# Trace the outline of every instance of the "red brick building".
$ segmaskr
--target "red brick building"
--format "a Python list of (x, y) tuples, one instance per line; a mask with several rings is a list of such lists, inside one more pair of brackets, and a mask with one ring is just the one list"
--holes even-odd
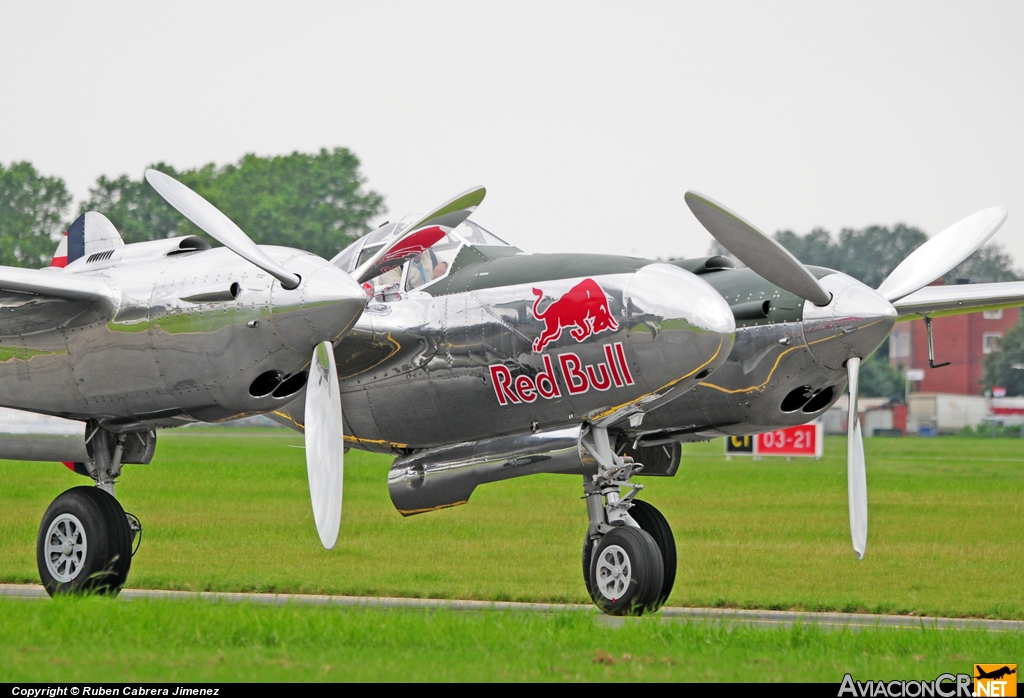
[(1020, 309), (1013, 308), (936, 318), (932, 322), (935, 364), (950, 362), (950, 365), (935, 369), (929, 368), (926, 325), (923, 320), (898, 323), (890, 337), (889, 350), (890, 363), (925, 370), (925, 379), (914, 383), (914, 392), (980, 395), (985, 356), (996, 348), (998, 339), (1020, 319)]

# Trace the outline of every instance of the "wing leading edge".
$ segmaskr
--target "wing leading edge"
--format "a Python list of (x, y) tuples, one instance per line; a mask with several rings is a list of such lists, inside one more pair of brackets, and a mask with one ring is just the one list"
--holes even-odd
[(58, 328), (75, 317), (79, 317), (87, 309), (104, 315), (109, 313), (118, 305), (118, 297), (114, 289), (103, 280), (93, 277), (66, 273), (57, 267), (39, 270), (0, 266), (0, 337), (27, 334)]
[(39, 270), (0, 266), (0, 291), (6, 291), (31, 294), (69, 301), (89, 301), (111, 305), (115, 304), (115, 295), (113, 289), (104, 281), (96, 278), (74, 274), (66, 274), (53, 268)]
[(1024, 282), (993, 283), (935, 286), (927, 286), (892, 303), (898, 311), (898, 322), (919, 319), (926, 315), (930, 317), (937, 317), (970, 313), (993, 309), (1015, 307), (1024, 305)]

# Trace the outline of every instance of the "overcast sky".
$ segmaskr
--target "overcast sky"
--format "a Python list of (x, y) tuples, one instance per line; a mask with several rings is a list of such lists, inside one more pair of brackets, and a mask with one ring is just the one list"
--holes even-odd
[(703, 256), (711, 240), (682, 202), (691, 187), (722, 201), (768, 232), (907, 222), (933, 235), (975, 210), (999, 203), (1008, 207), (1010, 219), (996, 237), (1024, 267), (1024, 21), (1024, 3), (630, 2), (183, 2), (169, 3), (4, 3), (0, 8), (0, 163), (29, 159), (44, 174), (61, 176), (80, 200), (99, 174), (140, 176), (147, 164), (163, 160), (179, 168), (236, 161), (246, 152), (270, 155), (345, 145), (359, 156), (368, 187), (385, 195), (391, 219), (428, 208), (473, 185), (484, 184), (489, 192), (475, 219), (525, 250)]

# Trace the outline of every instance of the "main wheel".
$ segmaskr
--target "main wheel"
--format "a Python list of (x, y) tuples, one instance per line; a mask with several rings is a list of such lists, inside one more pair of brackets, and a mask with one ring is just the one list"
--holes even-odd
[(677, 568), (677, 551), (672, 530), (662, 513), (652, 505), (644, 501), (633, 500), (633, 505), (629, 511), (630, 516), (635, 520), (642, 530), (648, 533), (653, 538), (661, 553), (664, 567), (664, 577), (656, 608), (663, 605), (671, 593), (675, 580)]
[(37, 563), (42, 583), (50, 595), (90, 591), (116, 594), (125, 583), (130, 568), (132, 532), (125, 512), (114, 497), (95, 487), (81, 486), (64, 492), (51, 503), (42, 520), (37, 541)]
[(627, 526), (621, 526), (614, 529), (598, 540), (594, 546), (588, 577), (588, 585), (591, 596), (597, 606), (610, 615), (641, 615), (644, 611), (656, 609), (663, 582), (663, 565), (660, 552), (653, 538), (643, 530)]
[[(636, 521), (640, 528), (651, 536), (661, 553), (663, 564), (663, 581), (658, 600), (650, 610), (656, 610), (665, 603), (673, 588), (677, 570), (677, 550), (671, 528), (662, 513), (652, 505), (644, 501), (634, 500), (630, 512), (631, 517)], [(591, 582), (590, 569), (595, 541), (589, 538), (585, 538), (582, 554), (582, 563), (584, 580), (589, 594), (593, 597), (594, 593)]]

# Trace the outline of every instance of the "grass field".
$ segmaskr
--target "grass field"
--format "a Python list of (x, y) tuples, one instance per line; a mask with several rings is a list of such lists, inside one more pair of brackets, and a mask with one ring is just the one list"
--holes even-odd
[[(829, 438), (823, 461), (723, 460), (720, 441), (688, 446), (676, 478), (646, 478), (644, 497), (662, 509), (673, 526), (680, 554), (679, 575), (669, 604), (885, 612), (1024, 619), (1024, 441), (1005, 439), (867, 439), (870, 525), (866, 559), (856, 562), (850, 548), (846, 502), (845, 439)], [(351, 451), (346, 458), (345, 507), (339, 543), (334, 552), (321, 549), (312, 520), (300, 437), (283, 430), (248, 432), (223, 430), (163, 432), (152, 466), (127, 466), (117, 492), (126, 509), (138, 515), (147, 529), (128, 583), (134, 587), (203, 590), (245, 590), (482, 599), (587, 602), (578, 559), (587, 521), (578, 477), (539, 476), (482, 486), (466, 506), (404, 519), (392, 507), (386, 489), (388, 458)], [(56, 464), (0, 462), (0, 582), (37, 582), (34, 546), (38, 523), (48, 503), (64, 489), (87, 481)]]
[[(0, 599), (0, 681), (596, 680), (839, 681), (847, 671), (859, 679), (931, 679), (943, 672), (967, 672), (974, 661), (1018, 661), (1024, 658), (1024, 634), (926, 630), (823, 631), (813, 627), (757, 629), (639, 619), (614, 628), (595, 615), (281, 607), (171, 600), (64, 599), (41, 601)], [(646, 478), (644, 497), (662, 509), (675, 529), (681, 562), (672, 604), (1024, 618), (1024, 442), (1006, 439), (867, 439), (871, 523), (867, 559), (853, 560), (847, 528), (844, 439), (828, 439), (823, 462), (723, 460), (720, 442), (687, 446), (680, 474), (671, 479)], [(147, 527), (128, 583), (133, 587), (586, 602), (578, 558), (586, 521), (577, 477), (541, 476), (483, 486), (466, 506), (403, 520), (392, 507), (386, 491), (387, 458), (352, 452), (346, 458), (345, 512), (337, 550), (320, 548), (308, 502), (301, 438), (281, 430), (220, 430), (162, 433), (153, 466), (126, 466), (118, 497)], [(37, 582), (33, 547), (41, 514), (57, 493), (87, 481), (54, 464), (0, 462), (0, 582)]]
[(652, 618), (632, 619), (620, 627), (611, 626), (596, 614), (564, 613), (549, 615), (500, 612), (405, 611), (216, 603), (206, 601), (73, 599), (51, 601), (0, 600), (5, 632), (0, 633), (0, 682), (107, 681), (511, 681), (614, 680), (645, 681), (798, 681), (839, 682), (847, 671), (859, 680), (933, 679), (943, 672), (970, 673), (975, 661), (1018, 661), (1024, 657), (1024, 634), (943, 630), (886, 629), (825, 631), (804, 625), (786, 629), (727, 628), (709, 623), (660, 622)]

